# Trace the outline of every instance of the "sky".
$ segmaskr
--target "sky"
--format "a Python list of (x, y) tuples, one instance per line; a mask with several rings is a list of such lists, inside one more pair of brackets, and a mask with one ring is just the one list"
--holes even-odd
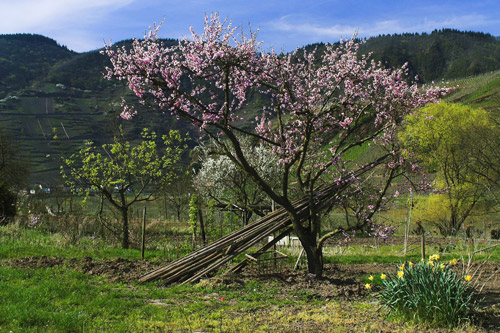
[(132, 38), (141, 38), (150, 26), (164, 20), (160, 32), (161, 38), (189, 38), (191, 25), (197, 33), (202, 30), (205, 14), (218, 12), (221, 17), (231, 20), (234, 26), (240, 26), (245, 30), (259, 31), (258, 39), (263, 42), (263, 50), (291, 51), (297, 47), (317, 42), (336, 42), (342, 38), (350, 38), (356, 33), (362, 38), (381, 34), (430, 32), (435, 29), (448, 28), (489, 33), (500, 37), (500, 1), (496, 0), (431, 0), (410, 1), (406, 0), (374, 0), (370, 1), (346, 0), (313, 1), (305, 0), (249, 0), (243, 1), (203, 0), (0, 0), (0, 34), (23, 33), (40, 34), (51, 38), (77, 52), (83, 52), (102, 48), (104, 44)]

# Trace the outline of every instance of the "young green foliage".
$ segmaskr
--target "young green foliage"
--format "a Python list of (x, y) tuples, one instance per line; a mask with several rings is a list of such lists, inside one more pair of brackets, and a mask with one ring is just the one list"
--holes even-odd
[[(404, 130), (400, 136), (405, 148), (406, 155), (410, 155), (429, 171), (437, 174), (433, 188), (445, 194), (435, 195), (428, 204), (435, 203), (446, 212), (436, 219), (437, 215), (424, 217), (424, 220), (428, 219), (433, 221), (443, 235), (456, 235), (466, 220), (477, 208), (478, 201), (485, 195), (487, 179), (481, 171), (482, 167), (477, 158), (476, 146), (483, 136), (491, 136), (496, 131), (487, 112), (483, 110), (457, 104), (440, 103), (423, 108), (418, 112), (406, 118), (407, 122)], [(434, 210), (424, 209), (428, 213)]]
[(105, 144), (99, 147), (90, 142), (78, 152), (63, 160), (61, 172), (67, 183), (74, 192), (84, 194), (87, 198), (93, 190), (98, 193), (114, 207), (122, 215), (122, 248), (129, 248), (128, 214), (130, 206), (138, 202), (151, 200), (156, 192), (171, 182), (177, 176), (175, 166), (179, 160), (184, 149), (186, 139), (181, 137), (179, 131), (170, 131), (168, 135), (163, 135), (162, 140), (165, 150), (161, 153), (158, 146), (156, 133), (144, 129), (142, 135), (143, 140), (139, 144), (135, 145), (125, 140), (123, 133), (120, 128), (120, 135), (114, 138), (113, 144)]

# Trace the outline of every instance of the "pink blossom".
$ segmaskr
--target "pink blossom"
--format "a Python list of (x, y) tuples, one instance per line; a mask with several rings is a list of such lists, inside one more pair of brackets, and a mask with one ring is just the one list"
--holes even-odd
[[(320, 183), (335, 183), (339, 189), (338, 196), (363, 192), (365, 184), (361, 179), (374, 172), (378, 168), (400, 172), (406, 167), (416, 172), (422, 171), (411, 159), (403, 156), (397, 132), (405, 117), (429, 103), (435, 102), (451, 89), (436, 87), (421, 87), (407, 82), (408, 70), (407, 64), (397, 69), (387, 69), (379, 62), (375, 62), (370, 55), (359, 55), (360, 44), (353, 39), (343, 41), (338, 45), (326, 45), (322, 52), (301, 49), (289, 54), (280, 54), (272, 50), (264, 53), (255, 33), (243, 34), (229, 22), (222, 23), (217, 13), (206, 17), (203, 32), (197, 33), (191, 28), (191, 40), (185, 40), (173, 46), (165, 46), (158, 37), (159, 26), (153, 26), (143, 40), (134, 40), (131, 48), (106, 46), (104, 52), (109, 58), (112, 67), (106, 68), (106, 77), (125, 81), (130, 89), (143, 101), (152, 99), (165, 114), (186, 120), (200, 129), (201, 133), (218, 140), (227, 139), (236, 149), (239, 143), (238, 136), (247, 136), (266, 145), (275, 154), (287, 173), (283, 177), (286, 181), (283, 191), (300, 191), (305, 194)], [(254, 120), (245, 118), (250, 96), (260, 95), (264, 97), (265, 102)], [(247, 163), (241, 150), (234, 149), (233, 161), (261, 184), (258, 173)], [(377, 145), (368, 161), (351, 156), (368, 144)], [(274, 192), (262, 185), (273, 199), (284, 202), (290, 199), (285, 194)], [(128, 120), (138, 112), (124, 103), (122, 117)], [(292, 172), (297, 181), (289, 182)], [(360, 211), (359, 216), (370, 215)], [(376, 207), (370, 204), (370, 211)]]

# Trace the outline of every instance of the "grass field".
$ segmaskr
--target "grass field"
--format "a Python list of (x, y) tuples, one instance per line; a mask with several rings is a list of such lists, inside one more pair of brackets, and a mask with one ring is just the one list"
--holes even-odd
[[(402, 258), (400, 245), (382, 245), (377, 255), (374, 248), (353, 244), (341, 253), (334, 247), (325, 250), (326, 260), (340, 265), (334, 278), (321, 281), (308, 281), (303, 272), (289, 272), (285, 275), (259, 276), (216, 276), (194, 285), (164, 287), (160, 283), (139, 285), (133, 277), (144, 272), (145, 268), (163, 263), (161, 251), (146, 251), (146, 260), (140, 260), (140, 251), (118, 249), (92, 237), (83, 237), (75, 243), (69, 242), (61, 235), (9, 225), (0, 229), (0, 332), (119, 332), (186, 331), (231, 332), (310, 331), (344, 332), (349, 331), (384, 331), (393, 332), (434, 331), (430, 328), (387, 320), (373, 295), (362, 288), (367, 272), (353, 270), (349, 276), (344, 276), (357, 262), (375, 268), (366, 263), (379, 262), (385, 270), (405, 260), (417, 260), (418, 254)], [(99, 273), (99, 267), (110, 266), (118, 262), (122, 264), (118, 270), (122, 278), (118, 278), (112, 273)], [(484, 330), (481, 319), (477, 323), (469, 324), (456, 330), (475, 332)], [(494, 307), (485, 309), (483, 315), (491, 317), (500, 314)], [(449, 256), (466, 255), (466, 249), (457, 247)], [(283, 249), (295, 260), (293, 248)], [(500, 256), (500, 248), (492, 252), (496, 261)], [(127, 264), (137, 263), (142, 268), (131, 269)]]

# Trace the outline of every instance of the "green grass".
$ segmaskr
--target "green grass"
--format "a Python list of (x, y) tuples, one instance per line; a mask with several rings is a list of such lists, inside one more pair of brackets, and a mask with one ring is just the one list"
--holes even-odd
[[(107, 278), (84, 274), (68, 266), (56, 266), (48, 268), (24, 269), (6, 265), (6, 260), (31, 256), (46, 256), (105, 259), (117, 257), (128, 258), (140, 258), (140, 251), (117, 249), (99, 240), (84, 237), (75, 244), (67, 241), (63, 236), (38, 230), (29, 230), (10, 225), (0, 228), (0, 332), (138, 332), (161, 331), (239, 331), (243, 332), (304, 330), (309, 331), (378, 331), (389, 328), (393, 331), (414, 331), (418, 326), (405, 327), (385, 320), (378, 311), (373, 298), (368, 298), (350, 302), (313, 297), (306, 291), (300, 293), (296, 290), (282, 291), (277, 283), (261, 281), (232, 282), (228, 284), (203, 281), (195, 285), (163, 287), (159, 284), (140, 285), (122, 282), (110, 282)], [(379, 248), (380, 254), (373, 253), (361, 246), (351, 246), (345, 254), (326, 254), (326, 262), (345, 263), (391, 262), (399, 263), (405, 260), (419, 261), (417, 254), (402, 258), (399, 254), (401, 247), (384, 245)], [(154, 251), (147, 253), (147, 258), (157, 258), (162, 255)]]
[(42, 329), (49, 331), (83, 331), (94, 324), (94, 318), (104, 316), (110, 318), (123, 316), (136, 309), (143, 304), (138, 300), (134, 292), (117, 285), (106, 283), (99, 279), (91, 278), (85, 274), (63, 268), (52, 268), (28, 270), (5, 267), (0, 267), (0, 274), (3, 287), (0, 291), (0, 329), (28, 331)]
[(271, 307), (278, 309), (289, 306), (318, 305), (320, 301), (311, 302), (306, 295), (302, 296), (293, 295), (291, 299), (275, 297), (278, 292), (277, 287), (263, 285), (259, 283), (251, 283), (241, 286), (232, 287), (194, 286), (179, 286), (160, 288), (153, 284), (130, 286), (118, 283), (110, 283), (103, 278), (93, 277), (62, 267), (27, 270), (0, 266), (0, 331), (20, 331), (27, 332), (43, 330), (53, 332), (114, 331), (148, 331), (156, 329), (181, 330), (226, 330), (236, 323), (245, 322), (241, 329), (249, 331), (254, 327), (251, 314), (245, 320), (233, 314), (240, 313), (250, 313)]
[(448, 85), (452, 87), (457, 86), (459, 87), (451, 94), (445, 98), (446, 101), (454, 103), (462, 103), (475, 105), (493, 110), (497, 109), (500, 105), (500, 96), (499, 92), (500, 78), (500, 71), (497, 71), (488, 73), (468, 78), (459, 79), (451, 81)]
[(311, 298), (305, 293), (285, 294), (273, 285), (254, 282), (235, 286), (216, 286), (205, 285), (162, 287), (152, 284), (130, 286), (118, 283), (111, 283), (102, 278), (94, 277), (63, 268), (53, 268), (26, 270), (0, 266), (0, 331), (27, 332), (138, 332), (165, 331), (201, 331), (224, 332), (286, 331), (299, 330), (344, 332), (348, 330), (375, 331), (390, 327), (395, 331), (410, 331), (401, 326), (382, 320), (370, 300), (348, 302), (342, 301), (329, 301)]
[[(136, 259), (141, 258), (141, 251), (136, 249), (131, 249), (125, 250), (106, 243), (102, 240), (98, 238), (88, 237), (82, 237), (75, 243), (60, 234), (52, 234), (45, 231), (20, 228), (14, 225), (10, 225), (5, 227), (0, 227), (0, 260), (33, 256), (38, 256), (76, 258), (91, 257), (99, 259), (106, 259), (119, 257), (129, 259)], [(156, 250), (148, 250), (145, 255), (146, 259), (160, 258), (162, 255), (162, 251)]]

